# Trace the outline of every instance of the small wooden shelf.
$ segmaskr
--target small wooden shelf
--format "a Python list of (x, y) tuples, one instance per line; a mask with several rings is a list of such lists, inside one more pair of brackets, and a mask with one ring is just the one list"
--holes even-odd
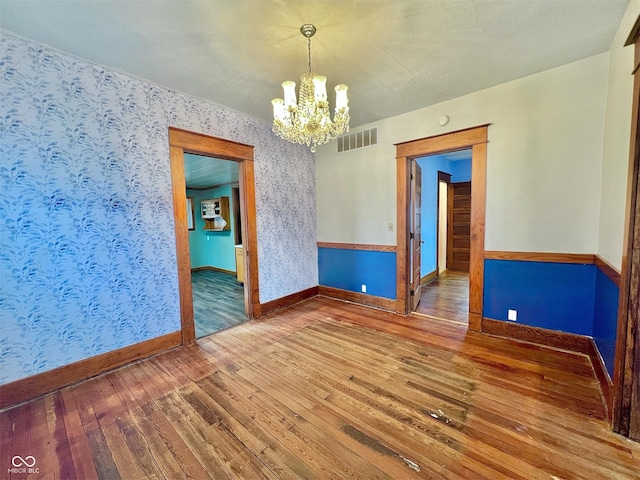
[[(229, 231), (231, 228), (230, 222), (229, 197), (220, 197), (212, 199), (202, 200), (201, 205), (201, 213), (205, 223), (203, 229), (205, 231), (219, 232), (220, 231)], [(213, 214), (217, 216), (213, 218), (204, 218), (205, 216), (209, 216)], [(223, 226), (221, 224), (221, 218), (225, 222)]]

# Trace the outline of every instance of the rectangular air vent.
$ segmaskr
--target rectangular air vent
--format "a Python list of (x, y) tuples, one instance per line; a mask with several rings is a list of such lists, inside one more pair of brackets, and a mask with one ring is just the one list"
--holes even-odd
[(345, 134), (337, 138), (337, 152), (340, 153), (352, 150), (378, 145), (378, 127), (374, 127), (367, 130)]

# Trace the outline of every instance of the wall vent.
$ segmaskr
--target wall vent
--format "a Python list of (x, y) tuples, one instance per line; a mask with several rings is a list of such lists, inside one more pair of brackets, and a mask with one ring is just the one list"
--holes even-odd
[(345, 134), (337, 138), (337, 152), (340, 153), (346, 152), (352, 150), (378, 145), (378, 127), (374, 127), (367, 130)]

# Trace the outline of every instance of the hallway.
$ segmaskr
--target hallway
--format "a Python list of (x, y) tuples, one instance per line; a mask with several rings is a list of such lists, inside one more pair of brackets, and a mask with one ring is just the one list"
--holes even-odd
[(415, 313), (451, 320), (459, 323), (468, 324), (469, 298), (469, 273), (450, 270), (445, 270), (440, 276), (430, 283), (422, 287), (421, 299), (415, 311)]

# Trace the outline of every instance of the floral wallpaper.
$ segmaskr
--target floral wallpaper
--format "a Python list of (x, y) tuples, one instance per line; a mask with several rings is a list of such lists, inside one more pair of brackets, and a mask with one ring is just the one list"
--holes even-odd
[(254, 145), (260, 293), (262, 303), (318, 285), (315, 202), (315, 173), (312, 154), (305, 148), (281, 141), (272, 134), (270, 124), (82, 60), (0, 30), (0, 385), (83, 359), (179, 330), (180, 320), (167, 127), (176, 127)]

